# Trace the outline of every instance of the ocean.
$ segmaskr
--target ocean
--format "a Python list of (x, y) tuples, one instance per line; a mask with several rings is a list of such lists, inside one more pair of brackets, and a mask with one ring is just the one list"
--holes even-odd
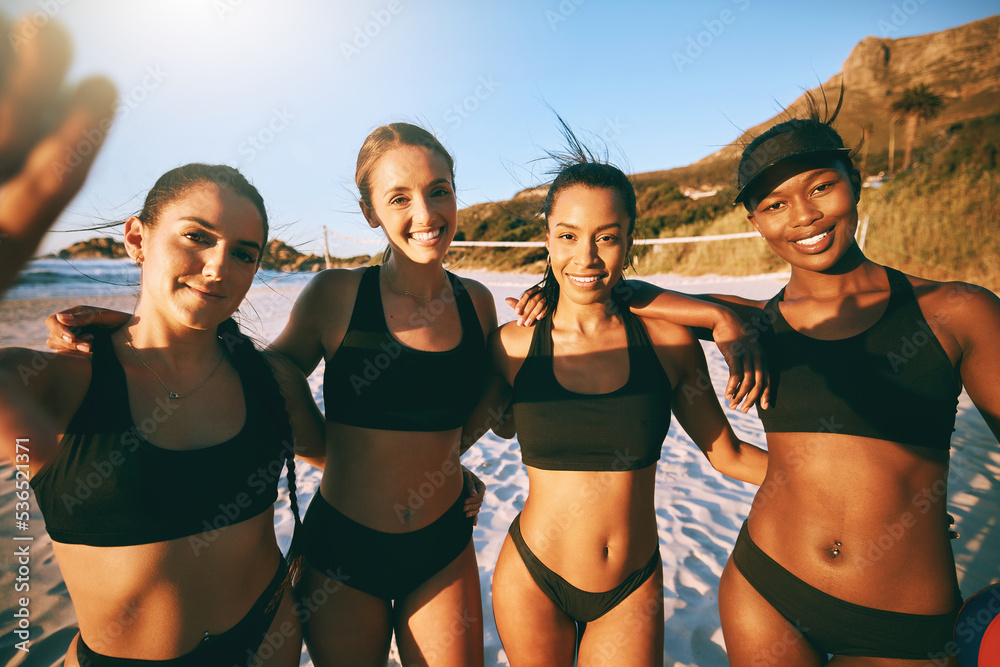
[[(43, 258), (30, 261), (21, 272), (17, 281), (0, 299), (5, 301), (94, 296), (137, 295), (140, 275), (139, 269), (129, 259), (77, 259)], [(277, 286), (303, 286), (312, 277), (313, 273), (290, 273), (260, 270), (255, 278), (254, 287)]]

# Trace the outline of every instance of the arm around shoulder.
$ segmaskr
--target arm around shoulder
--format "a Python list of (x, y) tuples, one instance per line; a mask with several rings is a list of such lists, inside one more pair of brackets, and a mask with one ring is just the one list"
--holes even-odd
[[(739, 440), (733, 431), (717, 399), (701, 346), (686, 328), (661, 324), (650, 328), (657, 352), (673, 383), (671, 406), (677, 420), (716, 470), (730, 477), (756, 485), (763, 483), (767, 467), (767, 453), (759, 448)], [(665, 336), (662, 329), (667, 329)]]
[(506, 325), (500, 329), (494, 329), (487, 343), (490, 359), (485, 390), (478, 404), (470, 416), (463, 430), (461, 452), (467, 451), (482, 435), (491, 430), (499, 436), (508, 439), (515, 436), (514, 425), (509, 403), (511, 395), (510, 386), (504, 375), (505, 362), (499, 340), (501, 330), (510, 326)]
[(325, 421), (313, 398), (307, 381), (301, 370), (287, 358), (272, 352), (265, 355), (284, 399), (292, 430), (295, 456), (321, 469), (325, 467)]
[[(324, 356), (326, 342), (335, 337), (339, 343), (348, 325), (360, 282), (361, 270), (330, 269), (321, 272), (312, 278), (296, 299), (284, 329), (270, 345), (271, 349), (289, 358), (304, 374), (310, 374)], [(338, 339), (333, 331), (339, 327), (341, 332)]]

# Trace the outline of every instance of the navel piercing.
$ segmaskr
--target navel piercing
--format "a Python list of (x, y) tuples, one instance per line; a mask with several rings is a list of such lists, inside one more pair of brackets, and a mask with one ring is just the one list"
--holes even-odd
[(838, 541), (835, 542), (835, 547), (831, 549), (832, 556), (835, 557), (839, 556), (840, 552), (840, 551), (839, 547), (842, 546), (842, 542)]

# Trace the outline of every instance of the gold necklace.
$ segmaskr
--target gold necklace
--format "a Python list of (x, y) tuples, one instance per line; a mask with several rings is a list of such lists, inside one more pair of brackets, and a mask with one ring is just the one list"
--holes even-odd
[(397, 293), (404, 295), (425, 303), (429, 302), (443, 290), (447, 282), (447, 274), (445, 274), (441, 285), (433, 292), (429, 296), (425, 297), (414, 294), (407, 290), (398, 286), (392, 278), (387, 265), (384, 265), (386, 269), (385, 273), (390, 283), (391, 288)]
[(220, 366), (225, 356), (220, 350), (220, 356), (218, 361), (209, 374), (198, 386), (183, 396), (176, 393), (169, 389), (157, 373), (147, 365), (133, 346), (128, 332), (125, 330), (124, 335), (125, 342), (132, 353), (143, 367), (153, 374), (166, 392), (168, 399), (178, 400), (188, 397), (196, 392), (208, 382)]

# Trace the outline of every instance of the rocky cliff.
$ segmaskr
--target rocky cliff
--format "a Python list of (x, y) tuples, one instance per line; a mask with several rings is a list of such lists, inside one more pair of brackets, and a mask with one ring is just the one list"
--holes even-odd
[[(266, 245), (261, 264), (261, 269), (288, 272), (315, 272), (325, 268), (324, 258), (314, 255), (306, 255), (280, 240), (273, 239)], [(123, 244), (108, 237), (99, 237), (76, 243), (53, 255), (68, 259), (85, 259), (96, 258), (113, 259), (127, 257)], [(371, 258), (367, 255), (348, 258), (331, 258), (331, 266), (337, 268), (347, 268), (366, 265)]]
[[(930, 145), (954, 126), (995, 114), (1000, 108), (1000, 19), (998, 15), (932, 34), (895, 39), (870, 36), (855, 45), (839, 72), (821, 86), (834, 107), (842, 82), (845, 90), (844, 105), (835, 125), (849, 146), (863, 146), (869, 155), (868, 172), (873, 173), (885, 168), (893, 120), (892, 105), (907, 88), (925, 84), (945, 99), (942, 114), (918, 129), (916, 148)], [(792, 116), (801, 116), (806, 108), (806, 98), (804, 94), (788, 106), (786, 112), (748, 129), (741, 137), (726, 147), (686, 167), (635, 175), (638, 181), (669, 179), (684, 187), (700, 189), (731, 186), (735, 181), (735, 170), (743, 145), (775, 123)], [(901, 129), (896, 126), (897, 169), (903, 146)], [(823, 99), (820, 87), (809, 92), (817, 99)]]

